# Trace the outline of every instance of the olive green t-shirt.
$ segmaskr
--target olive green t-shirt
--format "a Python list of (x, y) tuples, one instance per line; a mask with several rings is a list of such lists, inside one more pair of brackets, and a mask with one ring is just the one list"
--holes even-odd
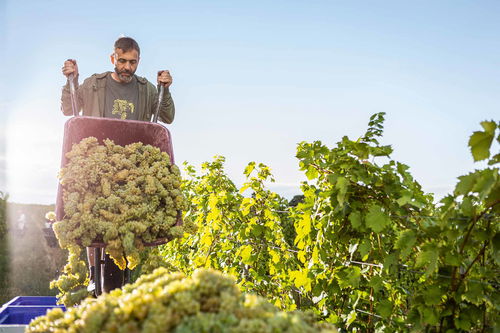
[(139, 113), (137, 109), (139, 96), (138, 83), (135, 77), (133, 77), (132, 81), (128, 83), (122, 83), (115, 81), (109, 73), (106, 78), (105, 111), (104, 117), (108, 118), (112, 118), (132, 120), (138, 120), (138, 115)]

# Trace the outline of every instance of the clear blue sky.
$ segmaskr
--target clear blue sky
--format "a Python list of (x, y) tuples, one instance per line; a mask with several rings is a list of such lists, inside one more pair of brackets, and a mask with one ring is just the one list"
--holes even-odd
[(228, 175), (234, 180), (241, 183), (243, 169), (249, 161), (263, 162), (271, 167), (278, 183), (271, 188), (288, 197), (298, 192), (298, 183), (306, 178), (299, 172), (294, 150), (299, 141), (321, 140), (331, 146), (344, 135), (355, 138), (362, 134), (371, 114), (382, 111), (387, 113), (384, 142), (394, 146), (394, 158), (409, 165), (413, 174), (426, 190), (441, 195), (450, 191), (459, 176), (474, 168), (467, 146), (468, 135), (479, 128), (479, 121), (500, 118), (500, 1), (142, 1), (26, 1), (0, 0), (0, 41), (2, 45), (0, 81), (0, 190), (7, 190), (14, 202), (53, 203), (57, 184), (56, 176), (60, 161), (63, 124), (68, 119), (59, 112), (60, 90), (65, 81), (59, 69), (66, 58), (78, 59), (81, 80), (89, 75), (112, 69), (109, 58), (114, 40), (122, 34), (134, 37), (141, 45), (141, 61), (137, 73), (153, 81), (157, 70), (169, 69), (175, 79), (171, 89), (177, 111), (175, 122), (167, 127), (172, 132), (177, 163), (187, 160), (196, 166), (216, 155), (225, 155)]

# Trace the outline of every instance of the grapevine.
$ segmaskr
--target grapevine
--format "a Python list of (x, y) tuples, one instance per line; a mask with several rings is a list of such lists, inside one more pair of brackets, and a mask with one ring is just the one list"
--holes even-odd
[[(284, 310), (312, 310), (322, 319), (349, 331), (376, 331), (395, 332), (418, 331), (438, 332), (453, 331), (491, 331), (499, 328), (500, 196), (499, 153), (493, 150), (500, 142), (500, 123), (492, 121), (481, 122), (482, 130), (474, 132), (468, 142), (474, 161), (485, 161), (483, 168), (460, 177), (453, 192), (438, 202), (412, 177), (409, 166), (392, 159), (392, 146), (380, 144), (383, 132), (384, 113), (371, 116), (365, 135), (355, 139), (344, 137), (332, 148), (319, 141), (299, 143), (296, 157), (308, 180), (302, 183), (300, 203), (288, 206), (283, 205), (283, 199), (262, 186), (273, 179), (267, 166), (250, 162), (244, 172), (248, 179), (240, 189), (224, 174), (224, 157), (216, 157), (214, 161), (202, 164), (201, 173), (188, 164), (183, 185), (191, 204), (187, 213), (198, 226), (199, 232), (163, 245), (161, 251), (168, 264), (188, 274), (198, 267), (212, 267), (234, 276), (245, 291), (259, 294)], [(252, 191), (251, 195), (243, 196), (244, 191)]]

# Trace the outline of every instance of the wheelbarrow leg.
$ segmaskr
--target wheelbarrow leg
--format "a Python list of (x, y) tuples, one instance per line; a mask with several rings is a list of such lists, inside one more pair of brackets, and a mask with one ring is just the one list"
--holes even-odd
[(94, 247), (94, 254), (95, 274), (94, 278), (95, 288), (95, 295), (97, 296), (101, 295), (102, 291), (101, 284), (101, 255), (102, 249), (98, 247)]
[(114, 289), (123, 287), (124, 275), (124, 271), (120, 270), (120, 268), (115, 264), (113, 260), (108, 254), (104, 253), (102, 281), (103, 281), (102, 288), (103, 292), (109, 292)]
[(124, 272), (124, 285), (130, 283), (131, 277), (131, 270), (128, 268), (126, 268)]

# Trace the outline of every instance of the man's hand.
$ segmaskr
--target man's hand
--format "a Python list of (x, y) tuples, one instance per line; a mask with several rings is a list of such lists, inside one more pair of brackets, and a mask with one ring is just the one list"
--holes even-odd
[(69, 75), (74, 74), (75, 77), (78, 76), (78, 68), (76, 60), (72, 59), (69, 59), (65, 61), (63, 66), (62, 69), (62, 73), (67, 77), (69, 77)]
[(169, 71), (167, 70), (160, 70), (162, 71), (158, 71), (158, 75), (157, 80), (158, 84), (160, 84), (164, 86), (165, 88), (169, 88), (169, 87), (172, 83), (172, 78)]

